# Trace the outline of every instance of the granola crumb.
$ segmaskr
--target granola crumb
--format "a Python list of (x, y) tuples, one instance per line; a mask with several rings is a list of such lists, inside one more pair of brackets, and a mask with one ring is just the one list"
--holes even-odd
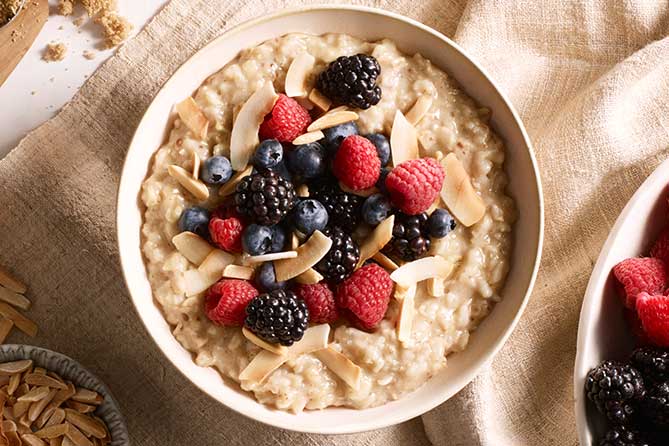
[(96, 19), (96, 22), (102, 26), (105, 37), (105, 45), (107, 48), (111, 48), (120, 44), (127, 39), (133, 27), (131, 23), (128, 20), (114, 12), (107, 12)]
[(86, 10), (89, 16), (91, 17), (100, 12), (104, 12), (106, 11), (113, 12), (117, 11), (117, 0), (80, 0), (80, 2)]
[(33, 96), (36, 95), (36, 91), (31, 91), (31, 93), (29, 93)]
[(62, 43), (48, 43), (42, 59), (48, 62), (55, 62), (60, 61), (64, 59), (67, 52), (67, 46)]
[(84, 58), (89, 59), (87, 60), (92, 60), (95, 58), (95, 54), (94, 52), (89, 50), (85, 50), (83, 53)]
[(73, 0), (59, 0), (58, 7), (58, 12), (60, 15), (67, 16), (71, 15), (73, 12)]
[[(106, 48), (111, 48), (120, 44), (128, 38), (133, 27), (131, 23), (124, 17), (118, 14), (117, 0), (59, 0), (59, 7), (58, 12), (62, 15), (72, 15), (75, 4), (80, 4), (85, 10), (88, 17), (95, 18), (95, 22), (101, 26), (104, 39), (104, 44)], [(77, 28), (82, 25), (86, 19), (83, 15), (72, 21)]]
[(78, 27), (80, 27), (86, 20), (85, 16), (81, 16), (73, 20), (73, 24)]

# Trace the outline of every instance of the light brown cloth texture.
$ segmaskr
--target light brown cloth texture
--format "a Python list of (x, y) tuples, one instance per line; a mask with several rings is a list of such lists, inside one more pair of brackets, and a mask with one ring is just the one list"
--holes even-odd
[(543, 175), (547, 225), (543, 265), (530, 303), (515, 332), (488, 369), (456, 397), (424, 417), (374, 432), (337, 437), (299, 434), (258, 425), (211, 400), (194, 387), (164, 359), (142, 327), (128, 297), (118, 268), (114, 226), (115, 195), (125, 151), (135, 128), (157, 89), (188, 56), (232, 25), (272, 10), (309, 2), (267, 0), (173, 0), (143, 31), (97, 72), (58, 116), (31, 133), (0, 165), (0, 263), (8, 265), (31, 286), (29, 294), (36, 304), (28, 314), (40, 322), (41, 332), (34, 341), (16, 333), (9, 340), (46, 346), (78, 359), (109, 384), (124, 411), (134, 445), (430, 445), (576, 445), (571, 382), (580, 303), (593, 264), (615, 218), (639, 184), (666, 155), (669, 144), (669, 42), (666, 38), (669, 16), (667, 2), (618, 0), (585, 2), (498, 0), (392, 0), (360, 2), (408, 15), (454, 38), (490, 72), (518, 109), (533, 140)]

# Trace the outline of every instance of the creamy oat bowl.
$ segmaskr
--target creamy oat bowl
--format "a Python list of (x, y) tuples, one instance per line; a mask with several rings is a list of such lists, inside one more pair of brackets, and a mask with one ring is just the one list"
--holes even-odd
[[(171, 333), (197, 366), (221, 374), (220, 387), (243, 389), (267, 407), (307, 416), (335, 406), (368, 412), (411, 393), (412, 397), (449, 374), (450, 362), (468, 361), (470, 336), (480, 338), (477, 327), (498, 304), (505, 314), (505, 280), (513, 265), (516, 209), (505, 170), (506, 148), (488, 122), (496, 113), (472, 100), (454, 79), (417, 52), (402, 52), (391, 39), (362, 39), (339, 33), (318, 35), (289, 32), (244, 49), (207, 77), (190, 97), (173, 95), (176, 113), (165, 139), (153, 156), (140, 191), (141, 247), (153, 300)], [(456, 372), (453, 385), (462, 387)]]

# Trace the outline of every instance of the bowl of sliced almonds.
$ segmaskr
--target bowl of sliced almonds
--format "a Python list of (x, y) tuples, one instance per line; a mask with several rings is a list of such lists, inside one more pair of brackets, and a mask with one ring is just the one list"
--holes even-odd
[(72, 446), (118, 446), (130, 444), (127, 428), (117, 404), (104, 384), (95, 376), (74, 360), (62, 354), (34, 346), (8, 344), (0, 346), (0, 445), (17, 446), (44, 446), (49, 445)]

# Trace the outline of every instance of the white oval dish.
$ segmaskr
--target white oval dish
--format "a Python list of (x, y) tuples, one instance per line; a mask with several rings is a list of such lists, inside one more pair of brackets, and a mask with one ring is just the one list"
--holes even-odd
[(634, 348), (634, 340), (624, 316), (622, 302), (615, 289), (615, 280), (611, 269), (619, 262), (627, 258), (640, 256), (646, 252), (661, 230), (666, 226), (668, 206), (669, 160), (666, 160), (648, 177), (631, 198), (617, 219), (603, 247), (593, 270), (583, 301), (579, 321), (576, 358), (574, 372), (574, 393), (577, 428), (581, 446), (590, 446), (605, 432), (605, 419), (588, 402), (583, 388), (587, 372), (605, 359), (624, 360)]
[[(162, 351), (183, 374), (210, 396), (231, 408), (256, 420), (282, 428), (306, 432), (339, 434), (369, 430), (399, 423), (422, 414), (450, 398), (472, 380), (480, 368), (499, 350), (514, 328), (526, 304), (536, 276), (543, 238), (543, 201), (538, 171), (528, 137), (514, 109), (478, 64), (472, 61), (458, 46), (441, 34), (413, 20), (391, 13), (370, 8), (346, 6), (317, 6), (284, 11), (239, 25), (207, 45), (184, 64), (163, 87), (147, 110), (130, 145), (122, 174), (117, 204), (117, 231), (122, 268), (132, 300), (145, 326)], [(173, 112), (173, 105), (195, 89), (210, 75), (219, 70), (243, 49), (291, 32), (317, 34), (344, 33), (368, 40), (391, 37), (402, 51), (411, 54), (418, 52), (454, 77), (465, 91), (481, 105), (492, 109), (492, 125), (507, 144), (506, 167), (510, 180), (508, 191), (517, 203), (519, 217), (513, 231), (523, 237), (515, 237), (510, 272), (502, 294), (503, 299), (474, 333), (465, 351), (449, 357), (449, 366), (416, 391), (383, 406), (363, 410), (332, 408), (295, 414), (271, 409), (256, 402), (253, 396), (240, 390), (237, 385), (224, 379), (212, 368), (197, 367), (190, 353), (176, 341), (160, 310), (154, 303), (140, 248), (140, 230), (143, 210), (138, 197), (154, 152), (162, 143)]]

